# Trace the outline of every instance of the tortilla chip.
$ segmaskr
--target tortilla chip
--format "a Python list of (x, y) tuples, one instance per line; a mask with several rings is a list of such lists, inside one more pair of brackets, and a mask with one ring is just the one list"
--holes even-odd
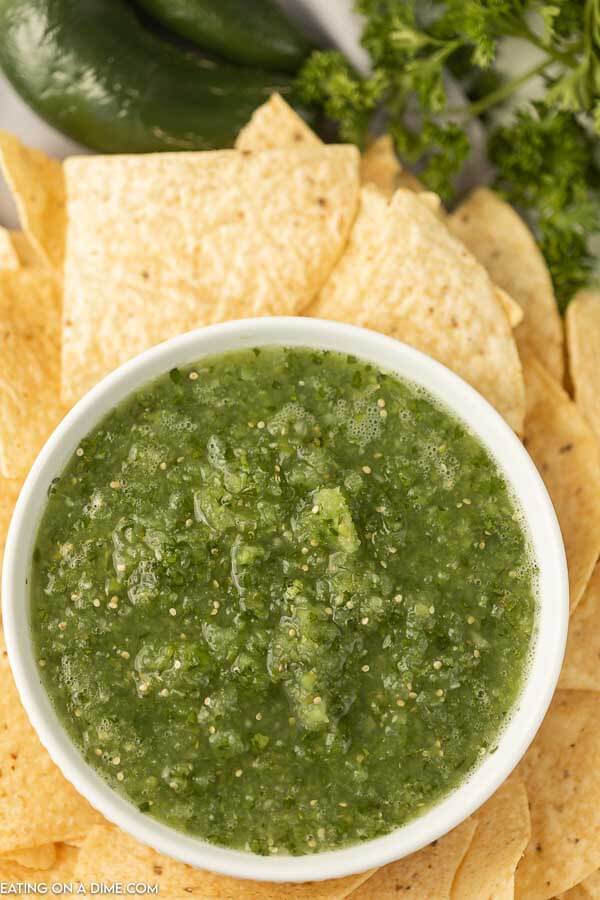
[(11, 133), (0, 130), (0, 165), (14, 196), (22, 226), (36, 248), (55, 268), (60, 269), (63, 263), (66, 220), (65, 215), (65, 191), (62, 164), (37, 150), (25, 146)]
[(587, 586), (584, 594), (570, 620), (566, 653), (559, 681), (559, 688), (575, 690), (591, 690), (600, 691), (600, 562), (598, 562)]
[(236, 151), (74, 158), (65, 163), (68, 192), (68, 233), (65, 269), (65, 307), (63, 357), (63, 399), (72, 402), (119, 364), (158, 342), (203, 325), (248, 316), (296, 313), (309, 303), (328, 277), (342, 250), (355, 215), (358, 198), (358, 153), (353, 146), (325, 146), (242, 155)]
[(565, 392), (533, 355), (529, 353), (523, 357), (526, 390), (527, 410), (525, 424), (525, 444), (544, 481), (556, 510), (565, 545), (569, 572), (570, 602), (571, 612), (575, 609), (581, 598), (600, 552), (600, 459), (594, 436), (578, 409)]
[(494, 894), (490, 896), (489, 900), (514, 900), (515, 894), (515, 875), (513, 874)]
[(16, 272), (0, 273), (0, 356), (2, 363), (0, 370), (0, 474), (6, 478), (17, 478), (26, 474), (44, 442), (65, 412), (59, 401), (60, 379), (60, 329), (61, 323), (59, 282), (50, 271), (22, 269)]
[(511, 328), (515, 328), (523, 321), (524, 315), (522, 307), (517, 303), (513, 299), (507, 292), (500, 288), (496, 287), (496, 296), (503, 308), (509, 322)]
[[(404, 188), (420, 194), (420, 199), (429, 205), (433, 212), (445, 221), (446, 213), (437, 194), (427, 191), (421, 183), (409, 172), (404, 171), (395, 153), (392, 139), (388, 134), (372, 142), (363, 155), (361, 161), (361, 182), (375, 187), (389, 201), (397, 189)], [(523, 310), (506, 291), (497, 288), (497, 298), (505, 312), (512, 328), (516, 327), (523, 319)]]
[(371, 142), (361, 158), (361, 167), (360, 171), (362, 184), (370, 184), (378, 188), (387, 199), (391, 199), (397, 188), (400, 175), (402, 171), (402, 167), (396, 154), (393, 141), (390, 135), (384, 135)]
[(564, 893), (558, 894), (558, 900), (600, 900), (600, 869), (578, 885)]
[[(0, 883), (11, 885), (22, 883), (51, 886), (54, 884), (69, 883), (73, 878), (79, 850), (59, 843), (56, 850), (56, 857), (52, 866), (48, 868), (33, 869), (0, 857)], [(49, 896), (52, 892), (46, 891)]]
[(17, 270), (20, 266), (20, 261), (12, 239), (11, 234), (8, 230), (0, 226), (0, 270)]
[(513, 877), (518, 863), (531, 835), (531, 829), (527, 794), (523, 783), (517, 780), (509, 780), (473, 815), (477, 822), (477, 830), (470, 846), (458, 870), (452, 889), (452, 900), (469, 900), (501, 896)]
[(526, 785), (530, 803), (532, 835), (516, 874), (516, 897), (520, 900), (546, 900), (582, 881), (600, 866), (600, 695), (594, 692), (558, 691), (541, 728), (518, 770)]
[(418, 193), (425, 192), (426, 188), (411, 172), (403, 168), (396, 154), (393, 141), (390, 135), (383, 135), (370, 143), (361, 159), (361, 183), (370, 184), (378, 188), (387, 199), (391, 199), (397, 189), (402, 188)]
[(409, 190), (415, 193), (419, 193), (428, 192), (426, 187), (416, 176), (406, 169), (402, 169), (398, 177), (397, 185), (397, 189), (402, 189)]
[(592, 429), (600, 447), (600, 292), (582, 291), (577, 294), (566, 309), (566, 325), (570, 376), (573, 384), (576, 403)]
[(277, 884), (236, 879), (193, 868), (161, 854), (138, 842), (129, 835), (112, 826), (104, 826), (91, 829), (81, 849), (75, 873), (75, 878), (87, 886), (92, 882), (144, 882), (154, 885), (158, 884), (160, 897), (177, 898), (192, 896), (208, 900), (283, 900), (340, 900), (350, 895), (352, 891), (370, 877), (372, 872), (326, 881), (297, 884)]
[(317, 136), (297, 113), (287, 104), (279, 94), (273, 94), (266, 103), (262, 105), (254, 112), (250, 121), (240, 132), (235, 143), (235, 149), (246, 152), (274, 149), (283, 147), (312, 146), (317, 146), (322, 143)]
[(85, 842), (87, 838), (87, 834), (81, 835), (75, 837), (71, 837), (67, 840), (65, 842), (67, 845), (78, 848), (81, 848)]
[(0, 853), (8, 854), (25, 847), (65, 840), (105, 820), (75, 790), (60, 773), (41, 744), (20, 703), (10, 670), (3, 638), (0, 636), (0, 810)]
[(346, 250), (334, 272), (307, 314), (350, 322), (375, 329), (407, 342), (444, 363), (468, 381), (489, 400), (517, 432), (522, 431), (524, 412), (524, 391), (520, 361), (508, 321), (486, 271), (448, 231), (446, 227), (417, 195), (409, 191), (399, 189), (389, 205), (373, 188), (362, 190), (361, 208)]
[(36, 847), (24, 848), (20, 850), (15, 850), (10, 853), (0, 856), (0, 867), (4, 860), (10, 860), (17, 863), (21, 866), (31, 869), (47, 869), (52, 867), (56, 861), (56, 846), (53, 842)]
[(359, 305), (353, 293), (345, 290), (346, 284), (350, 281), (357, 266), (363, 248), (375, 248), (381, 237), (380, 230), (387, 216), (388, 202), (379, 190), (372, 185), (361, 188), (359, 210), (350, 233), (346, 249), (317, 298), (303, 313), (308, 316), (327, 318), (357, 324), (360, 317), (365, 314), (362, 309), (364, 301)]
[(448, 223), (451, 230), (486, 268), (494, 282), (506, 291), (524, 310), (524, 320), (517, 332), (518, 345), (529, 346), (557, 381), (563, 381), (563, 331), (550, 275), (544, 259), (529, 229), (513, 208), (488, 188), (478, 188), (449, 218)]
[(468, 819), (443, 837), (424, 848), (398, 861), (381, 868), (356, 891), (351, 896), (353, 900), (381, 900), (385, 898), (405, 895), (418, 900), (450, 900), (452, 886), (456, 872), (473, 839), (477, 826), (476, 820)]
[(17, 500), (22, 484), (22, 480), (17, 480), (0, 478), (0, 568), (2, 563), (5, 542), (13, 510)]
[(47, 267), (49, 262), (39, 253), (27, 235), (21, 231), (12, 231), (11, 236), (12, 242), (18, 257), (20, 267), (24, 267), (29, 268), (42, 266)]

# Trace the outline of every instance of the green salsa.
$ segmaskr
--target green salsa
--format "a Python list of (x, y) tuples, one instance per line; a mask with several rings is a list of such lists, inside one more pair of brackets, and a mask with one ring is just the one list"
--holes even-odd
[(353, 357), (308, 349), (272, 347), (227, 354), (169, 372), (125, 400), (87, 436), (51, 488), (35, 548), (31, 584), (32, 624), (41, 677), (62, 721), (88, 762), (139, 809), (176, 828), (215, 843), (265, 854), (302, 854), (335, 848), (386, 834), (436, 803), (494, 748), (520, 690), (527, 663), (536, 610), (535, 573), (520, 512), (492, 456), (467, 428), (422, 389)]

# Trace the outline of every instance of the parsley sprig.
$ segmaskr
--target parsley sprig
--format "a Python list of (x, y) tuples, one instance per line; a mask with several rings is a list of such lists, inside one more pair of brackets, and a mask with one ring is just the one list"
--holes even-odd
[[(488, 155), (495, 171), (494, 186), (527, 217), (539, 240), (550, 269), (562, 309), (576, 290), (588, 282), (594, 266), (588, 239), (600, 230), (600, 0), (356, 0), (356, 9), (366, 18), (362, 42), (372, 59), (372, 74), (365, 79), (356, 74), (341, 53), (323, 50), (313, 54), (300, 74), (299, 89), (304, 101), (318, 105), (337, 123), (341, 139), (363, 145), (376, 111), (383, 108), (400, 157), (415, 166), (425, 184), (452, 202), (457, 176), (470, 155), (470, 124), (475, 119), (484, 123), (488, 139)], [(508, 79), (497, 65), (499, 47), (506, 38), (517, 38), (535, 47), (534, 61), (530, 68)], [(543, 81), (542, 96), (534, 102), (520, 99), (522, 88), (535, 77)], [(497, 111), (512, 104), (513, 117), (499, 125)], [(457, 104), (453, 99), (451, 84), (459, 84), (466, 100)]]

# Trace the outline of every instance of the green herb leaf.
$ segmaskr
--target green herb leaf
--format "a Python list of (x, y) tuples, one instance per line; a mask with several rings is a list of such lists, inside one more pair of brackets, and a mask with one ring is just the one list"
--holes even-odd
[(598, 192), (600, 176), (596, 161), (596, 139), (568, 112), (548, 110), (544, 104), (538, 103), (530, 110), (519, 113), (513, 124), (496, 130), (491, 137), (489, 150), (491, 159), (498, 167), (497, 184), (509, 201), (527, 213), (530, 223), (536, 232), (553, 277), (559, 304), (563, 310), (574, 292), (585, 285), (593, 268), (593, 261), (587, 249), (587, 236), (600, 230), (600, 206)]
[[(298, 84), (304, 101), (318, 104), (338, 124), (341, 138), (364, 145), (375, 112), (382, 106), (400, 157), (417, 165), (420, 178), (447, 201), (453, 198), (456, 178), (469, 154), (468, 122), (479, 118), (490, 133), (490, 156), (497, 170), (495, 186), (524, 214), (536, 232), (553, 277), (560, 305), (563, 309), (575, 290), (587, 282), (595, 265), (588, 249), (590, 235), (600, 231), (600, 211), (597, 136), (600, 132), (600, 0), (429, 0), (357, 0), (356, 7), (366, 20), (362, 41), (372, 60), (373, 72), (366, 80), (357, 75), (339, 52), (314, 53), (301, 73)], [(528, 42), (537, 52), (537, 60), (531, 69), (508, 80), (496, 64), (499, 45), (506, 37)], [(545, 94), (533, 105), (518, 93), (534, 76), (545, 77)], [(461, 108), (450, 108), (447, 91), (449, 74), (457, 79), (468, 102)], [(517, 114), (500, 128), (494, 126), (495, 111), (510, 101)]]

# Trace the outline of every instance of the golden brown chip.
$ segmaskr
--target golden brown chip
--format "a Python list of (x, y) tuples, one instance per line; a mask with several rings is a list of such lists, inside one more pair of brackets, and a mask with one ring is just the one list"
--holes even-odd
[(363, 154), (360, 169), (360, 179), (362, 183), (374, 185), (389, 200), (400, 187), (408, 191), (414, 191), (418, 194), (427, 190), (415, 175), (403, 168), (394, 148), (394, 142), (389, 134), (384, 134), (371, 142)]
[(20, 268), (20, 261), (12, 239), (11, 233), (0, 225), (0, 270), (14, 270)]
[(493, 281), (523, 307), (524, 320), (517, 332), (517, 342), (528, 345), (557, 380), (563, 381), (563, 332), (550, 275), (543, 257), (529, 229), (513, 208), (488, 188), (478, 188), (449, 218), (448, 223), (451, 230), (487, 269)]
[(321, 141), (305, 122), (283, 99), (279, 94), (273, 94), (268, 101), (259, 107), (254, 113), (250, 121), (240, 132), (236, 140), (235, 149), (242, 151), (256, 151), (298, 146), (320, 146)]
[(598, 450), (593, 434), (576, 406), (560, 386), (533, 355), (529, 353), (523, 357), (526, 390), (527, 410), (525, 424), (525, 444), (544, 480), (557, 514), (565, 545), (569, 574), (571, 612), (575, 609), (581, 598), (600, 552), (600, 463)]
[(63, 415), (64, 410), (59, 401), (60, 381), (60, 333), (61, 319), (59, 282), (51, 271), (21, 269), (15, 272), (0, 273), (0, 356), (2, 363), (0, 370), (0, 474), (6, 478), (18, 478), (26, 474), (42, 445)]
[(165, 339), (202, 325), (247, 316), (296, 313), (310, 301), (329, 275), (343, 247), (355, 215), (358, 198), (358, 153), (348, 145), (268, 151), (246, 155), (233, 151), (102, 157), (74, 158), (65, 163), (68, 191), (68, 243), (65, 270), (65, 306), (63, 358), (63, 398), (72, 402), (112, 369), (141, 351)]
[(372, 185), (361, 188), (359, 210), (349, 236), (348, 243), (343, 254), (316, 300), (304, 311), (304, 315), (333, 319), (358, 325), (362, 312), (353, 293), (345, 290), (346, 285), (351, 279), (359, 258), (364, 248), (369, 247), (375, 248), (381, 235), (380, 230), (386, 218), (388, 203), (383, 194)]
[(11, 236), (12, 242), (17, 254), (20, 266), (23, 267), (47, 267), (49, 262), (38, 252), (29, 237), (23, 231), (12, 231)]
[(521, 366), (509, 323), (486, 271), (448, 231), (432, 210), (415, 193), (399, 189), (389, 205), (374, 189), (363, 188), (361, 208), (344, 254), (316, 302), (306, 314), (350, 322), (378, 330), (411, 344), (446, 364), (478, 389), (496, 408), (517, 432), (523, 431), (524, 393)]
[(566, 325), (570, 376), (573, 384), (576, 403), (594, 432), (600, 447), (600, 292), (582, 291), (576, 295), (567, 308)]
[(496, 290), (496, 295), (505, 312), (511, 328), (515, 328), (523, 321), (524, 315), (522, 307), (517, 303), (513, 299), (507, 292), (502, 289), (497, 287)]
[(65, 843), (72, 847), (81, 848), (83, 845), (87, 837), (87, 833), (85, 834), (74, 837), (70, 837)]
[(387, 199), (391, 199), (397, 188), (399, 179), (402, 172), (402, 167), (395, 152), (393, 141), (390, 135), (384, 135), (371, 142), (362, 157), (361, 162), (361, 183), (370, 184), (378, 188)]
[(450, 900), (452, 886), (456, 872), (473, 839), (477, 826), (475, 819), (469, 819), (438, 840), (419, 851), (380, 869), (351, 895), (352, 900), (383, 900), (383, 898), (400, 897), (422, 898), (422, 900)]
[(477, 822), (477, 830), (470, 846), (458, 870), (452, 889), (452, 900), (469, 900), (502, 896), (514, 875), (518, 863), (530, 837), (531, 829), (527, 794), (523, 783), (515, 779), (507, 782), (473, 815)]
[(0, 478), (0, 568), (2, 563), (5, 542), (13, 510), (17, 500), (22, 484), (22, 480)]
[(565, 658), (559, 681), (559, 688), (578, 690), (593, 690), (600, 691), (600, 561), (596, 566), (579, 604), (571, 617)]
[(148, 883), (159, 886), (160, 896), (171, 898), (196, 897), (206, 900), (279, 900), (340, 900), (371, 876), (371, 872), (334, 880), (297, 884), (277, 884), (236, 879), (193, 868), (161, 854), (138, 842), (132, 837), (111, 826), (92, 828), (81, 848), (75, 877), (87, 886), (91, 881), (110, 883), (123, 881)]
[(0, 855), (0, 867), (4, 860), (9, 860), (29, 869), (49, 869), (55, 864), (57, 855), (56, 848), (58, 846), (53, 843), (48, 843), (35, 847), (30, 847), (12, 851), (8, 854)]
[[(383, 196), (390, 200), (397, 189), (402, 188), (411, 190), (421, 194), (420, 199), (428, 205), (441, 219), (446, 220), (446, 213), (442, 205), (440, 197), (434, 193), (426, 191), (423, 185), (410, 172), (403, 170), (394, 149), (392, 138), (388, 135), (384, 135), (371, 143), (363, 155), (361, 161), (361, 182), (365, 185), (370, 185), (378, 189)], [(498, 287), (496, 295), (504, 310), (513, 329), (523, 320), (523, 310), (507, 293)]]
[[(392, 138), (388, 135), (384, 135), (371, 143), (361, 158), (361, 183), (377, 188), (386, 199), (390, 200), (397, 189), (402, 188), (411, 190), (420, 194), (420, 199), (427, 204), (442, 220), (446, 221), (446, 214), (439, 196), (434, 193), (426, 191), (423, 185), (410, 172), (404, 171), (395, 153)], [(496, 295), (506, 314), (511, 327), (515, 328), (523, 319), (523, 310), (504, 289), (497, 288)]]
[[(60, 843), (57, 847), (55, 861), (51, 866), (37, 869), (22, 865), (7, 859), (0, 857), (0, 882), (9, 885), (26, 884), (45, 885), (49, 887), (55, 884), (69, 883), (73, 879), (75, 867), (79, 851)], [(51, 895), (51, 891), (47, 891), (47, 895)]]
[(516, 897), (520, 900), (546, 900), (582, 881), (594, 872), (600, 864), (600, 694), (594, 692), (558, 691), (541, 728), (518, 770), (526, 785), (531, 811), (532, 835), (516, 874)]
[(403, 169), (398, 178), (397, 189), (403, 189), (410, 190), (416, 193), (423, 193), (427, 192), (427, 189), (423, 183), (413, 174), (408, 169)]
[(600, 900), (600, 869), (578, 885), (565, 892), (558, 895), (558, 900)]
[(65, 194), (63, 172), (61, 164), (37, 150), (25, 146), (12, 134), (0, 130), (0, 165), (14, 196), (22, 226), (36, 248), (56, 269), (61, 269), (64, 256), (65, 224)]
[(514, 900), (515, 894), (515, 877), (514, 873), (494, 894), (489, 897), (489, 900)]
[[(64, 778), (41, 744), (20, 703), (13, 680), (3, 639), (0, 634), (0, 810), (0, 853), (7, 854), (22, 848), (68, 839), (103, 821), (103, 817), (86, 802)], [(0, 872), (10, 864), (2, 862)]]
[(370, 184), (378, 188), (387, 199), (391, 199), (396, 190), (400, 188), (411, 190), (418, 193), (426, 191), (422, 183), (409, 171), (403, 168), (396, 154), (393, 141), (390, 135), (383, 135), (370, 143), (362, 157), (361, 164), (361, 183)]

